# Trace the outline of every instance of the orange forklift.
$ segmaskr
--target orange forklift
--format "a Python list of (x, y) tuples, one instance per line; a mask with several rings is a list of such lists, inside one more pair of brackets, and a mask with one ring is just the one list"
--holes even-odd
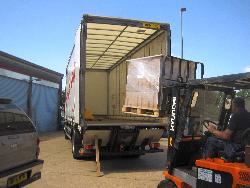
[(170, 95), (171, 100), (169, 108), (171, 116), (171, 120), (168, 130), (168, 145), (166, 169), (163, 173), (165, 179), (158, 184), (158, 188), (250, 188), (250, 127), (242, 134), (241, 147), (232, 158), (228, 159), (223, 158), (223, 151), (219, 152), (217, 158), (205, 159), (201, 158), (207, 137), (212, 136), (207, 130), (207, 123), (211, 122), (218, 125), (217, 129), (222, 130), (226, 129), (228, 124), (231, 113), (231, 101), (240, 89), (250, 89), (250, 73), (243, 73), (210, 78), (193, 80), (183, 83), (181, 78), (177, 81), (165, 80), (162, 84), (172, 91)]

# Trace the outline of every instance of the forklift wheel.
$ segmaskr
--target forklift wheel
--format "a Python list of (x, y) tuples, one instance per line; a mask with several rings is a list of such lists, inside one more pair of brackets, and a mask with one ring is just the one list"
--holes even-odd
[(170, 180), (163, 180), (158, 184), (157, 188), (177, 188), (177, 186)]

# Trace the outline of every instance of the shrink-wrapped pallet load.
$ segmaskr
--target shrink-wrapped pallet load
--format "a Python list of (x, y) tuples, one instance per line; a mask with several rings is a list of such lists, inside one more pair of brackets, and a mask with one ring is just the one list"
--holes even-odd
[(194, 79), (196, 75), (195, 74), (197, 63), (195, 62), (185, 60), (174, 57), (169, 56), (157, 55), (159, 56), (154, 56), (128, 60), (127, 84), (126, 87), (126, 94), (125, 103), (122, 110), (125, 113), (135, 114), (147, 116), (151, 116), (158, 117), (161, 113), (160, 114), (161, 107), (161, 103), (163, 96), (161, 95), (162, 85), (162, 80), (176, 80), (181, 79), (185, 82), (189, 79)]

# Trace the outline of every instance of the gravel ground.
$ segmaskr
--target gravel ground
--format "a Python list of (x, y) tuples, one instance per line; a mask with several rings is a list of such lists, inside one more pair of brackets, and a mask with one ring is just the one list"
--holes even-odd
[(41, 149), (40, 158), (45, 160), (44, 166), (42, 172), (42, 179), (39, 180), (27, 186), (31, 188), (69, 187), (94, 188), (96, 187), (101, 188), (141, 188), (139, 187), (148, 188), (155, 188), (159, 182), (163, 179), (162, 172), (164, 168), (166, 157), (166, 140), (161, 140), (161, 146), (164, 150), (164, 152), (160, 153), (147, 154), (137, 159), (120, 157), (109, 157), (101, 159), (101, 168), (104, 173), (104, 177), (97, 177), (95, 171), (96, 167), (94, 159), (82, 160), (73, 160), (71, 152), (71, 145), (70, 141), (64, 139), (64, 135), (62, 131), (59, 132), (51, 133), (45, 135), (41, 135), (41, 141), (40, 145)]

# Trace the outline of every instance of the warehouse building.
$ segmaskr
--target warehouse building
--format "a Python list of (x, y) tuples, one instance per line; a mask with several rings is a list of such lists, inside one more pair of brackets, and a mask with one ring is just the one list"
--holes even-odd
[(26, 112), (33, 121), (39, 132), (45, 132), (57, 130), (61, 125), (61, 117), (60, 106), (62, 86), (62, 82), (63, 74), (56, 72), (32, 63), (14, 56), (1, 51), (0, 52), (0, 98), (9, 98)]

